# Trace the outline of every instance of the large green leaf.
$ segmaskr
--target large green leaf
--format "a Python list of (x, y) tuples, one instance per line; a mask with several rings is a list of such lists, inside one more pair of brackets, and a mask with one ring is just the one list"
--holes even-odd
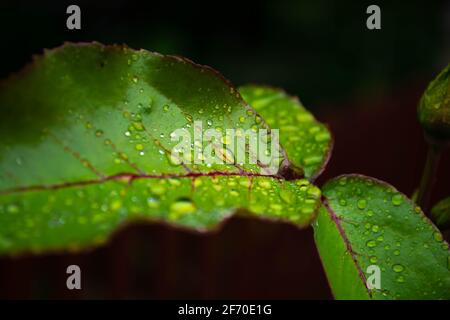
[(282, 90), (265, 86), (253, 85), (247, 85), (239, 89), (244, 99), (263, 117), (269, 126), (280, 130), (280, 141), (286, 150), (290, 161), (300, 167), (304, 168), (305, 176), (312, 179), (318, 176), (324, 168), (330, 156), (332, 148), (332, 137), (327, 127), (323, 124), (317, 122), (313, 115), (305, 109), (299, 100), (295, 97), (291, 97)]
[[(323, 187), (324, 204), (314, 225), (316, 243), (333, 292), (337, 299), (450, 299), (450, 255), (448, 245), (443, 239), (442, 235), (417, 206), (405, 196), (386, 183), (371, 178), (358, 175), (344, 175), (330, 181)], [(368, 289), (367, 280), (374, 272), (367, 269), (371, 265), (378, 266), (381, 272), (381, 288)]]
[[(80, 247), (104, 241), (121, 223), (137, 219), (152, 219), (200, 230), (211, 228), (233, 213), (247, 214), (274, 219), (284, 219), (302, 227), (311, 222), (320, 204), (320, 190), (303, 178), (302, 161), (289, 162), (283, 149), (277, 159), (281, 164), (278, 172), (267, 171), (267, 166), (259, 164), (190, 164), (187, 160), (195, 148), (203, 148), (209, 143), (193, 141), (188, 153), (175, 156), (172, 151), (178, 140), (172, 141), (174, 130), (182, 128), (194, 136), (195, 121), (201, 121), (204, 129), (210, 128), (219, 133), (230, 129), (259, 131), (268, 127), (260, 116), (244, 101), (234, 87), (215, 71), (182, 58), (132, 50), (122, 46), (82, 45), (67, 44), (60, 48), (48, 51), (20, 73), (3, 82), (0, 91), (0, 253), (6, 253)], [(304, 109), (298, 119), (313, 118)], [(230, 143), (225, 136), (219, 144), (225, 147)], [(311, 167), (305, 167), (307, 178), (311, 176)], [(298, 180), (285, 181), (287, 176)], [(245, 149), (247, 157), (252, 150)]]

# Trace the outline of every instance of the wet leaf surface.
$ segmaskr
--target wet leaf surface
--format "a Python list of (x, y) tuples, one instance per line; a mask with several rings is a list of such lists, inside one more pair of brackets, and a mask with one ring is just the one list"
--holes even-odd
[[(164, 56), (142, 50), (137, 51), (124, 47), (95, 44), (67, 45), (47, 52), (20, 73), (1, 83), (0, 96), (0, 253), (33, 252), (70, 248), (75, 249), (104, 242), (118, 226), (135, 219), (157, 220), (197, 230), (211, 229), (233, 213), (290, 221), (299, 226), (307, 226), (315, 216), (320, 203), (320, 190), (303, 177), (310, 178), (318, 172), (319, 164), (307, 164), (302, 153), (292, 150), (293, 163), (288, 160), (284, 148), (275, 159), (279, 171), (272, 172), (267, 164), (232, 161), (228, 163), (204, 163), (205, 150), (212, 142), (194, 138), (208, 128), (220, 136), (215, 142), (227, 151), (230, 144), (225, 129), (234, 129), (237, 134), (270, 130), (266, 123), (241, 97), (237, 90), (216, 71), (179, 57)], [(174, 153), (180, 141), (173, 133), (179, 128), (193, 137), (187, 152)], [(317, 149), (308, 135), (308, 150), (322, 151), (322, 163), (328, 150), (320, 140)], [(310, 122), (309, 132), (316, 123), (303, 108), (294, 119)], [(236, 160), (239, 152), (234, 149), (221, 155), (224, 160)], [(294, 108), (285, 98), (273, 103), (281, 103), (278, 108)], [(289, 137), (299, 135), (299, 142), (305, 137), (302, 130), (292, 132)], [(249, 158), (253, 151), (244, 148), (244, 155)], [(292, 181), (285, 181), (285, 172), (291, 173)], [(287, 143), (287, 150), (294, 147)]]
[[(390, 185), (375, 179), (358, 175), (344, 175), (330, 181), (323, 187), (324, 204), (314, 225), (316, 242), (332, 289), (336, 299), (450, 299), (450, 257), (449, 248), (439, 231), (413, 202)], [(368, 272), (368, 267), (372, 265), (379, 267), (381, 274), (381, 287), (369, 289), (366, 284), (373, 271)]]
[(303, 168), (307, 178), (313, 179), (319, 175), (324, 168), (330, 156), (332, 148), (332, 137), (327, 127), (323, 124), (317, 121), (311, 113), (307, 111), (300, 101), (295, 97), (291, 97), (282, 90), (265, 86), (253, 85), (247, 85), (239, 89), (244, 99), (252, 106), (271, 128), (278, 128), (280, 131), (280, 142), (286, 151), (288, 159), (297, 166)]

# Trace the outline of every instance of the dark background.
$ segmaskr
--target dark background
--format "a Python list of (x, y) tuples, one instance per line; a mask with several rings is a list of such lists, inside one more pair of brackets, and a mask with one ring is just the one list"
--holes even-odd
[[(426, 85), (450, 60), (450, 3), (446, 1), (290, 1), (226, 2), (212, 1), (208, 3), (139, 1), (3, 1), (0, 5), (0, 78), (6, 77), (31, 61), (31, 56), (68, 41), (98, 41), (106, 44), (125, 43), (131, 47), (185, 56), (199, 63), (212, 66), (237, 85), (253, 82), (278, 86), (299, 97), (320, 120), (329, 124), (335, 138), (335, 149), (327, 170), (319, 179), (319, 184), (338, 174), (357, 172), (383, 179), (410, 195), (418, 184), (424, 163), (426, 147), (415, 114), (417, 103)], [(208, 235), (200, 235), (179, 231), (163, 225), (134, 225), (117, 232), (108, 246), (81, 254), (52, 255), (39, 257), (0, 258), (0, 298), (332, 298), (315, 248), (311, 229), (299, 230), (291, 226), (244, 219), (230, 219), (219, 233)], [(448, 150), (441, 162), (438, 181), (433, 194), (434, 201), (450, 194), (450, 158)], [(65, 268), (71, 264), (81, 265), (84, 289), (75, 293), (65, 288)], [(66, 30), (66, 9), (69, 4), (78, 4), (81, 8), (82, 30)], [(371, 31), (366, 28), (366, 7), (374, 3), (381, 7), (382, 29)]]

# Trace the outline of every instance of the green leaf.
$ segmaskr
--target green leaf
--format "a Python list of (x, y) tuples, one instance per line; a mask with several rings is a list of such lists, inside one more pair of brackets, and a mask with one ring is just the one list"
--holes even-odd
[(290, 161), (299, 167), (304, 168), (305, 176), (310, 179), (313, 180), (321, 173), (329, 159), (332, 149), (332, 137), (327, 127), (323, 124), (317, 121), (311, 113), (307, 111), (298, 99), (298, 98), (287, 95), (283, 90), (259, 85), (247, 85), (239, 89), (243, 97), (264, 119), (271, 128), (279, 128), (280, 132), (280, 141), (287, 153), (287, 156)]
[(422, 97), (418, 109), (418, 118), (425, 131), (433, 140), (440, 141), (450, 141), (450, 65), (448, 65), (429, 85)]
[(433, 221), (435, 221), (436, 225), (442, 229), (445, 229), (450, 228), (450, 197), (449, 197), (439, 201), (433, 208), (432, 207), (431, 214)]
[[(282, 155), (272, 157), (281, 163), (280, 170), (272, 173), (263, 164), (191, 163), (196, 159), (190, 144), (188, 153), (175, 155), (173, 151), (181, 139), (172, 139), (174, 130), (184, 128), (193, 138), (196, 121), (200, 121), (205, 129), (220, 133), (229, 128), (245, 132), (269, 129), (255, 111), (244, 102), (236, 89), (217, 72), (208, 67), (197, 65), (186, 59), (116, 46), (66, 44), (60, 48), (48, 51), (20, 73), (0, 84), (0, 253), (34, 252), (81, 247), (101, 243), (122, 224), (138, 219), (163, 221), (197, 230), (209, 230), (234, 213), (290, 221), (299, 226), (307, 226), (314, 217), (320, 204), (320, 190), (305, 179), (286, 181), (281, 173), (296, 172), (296, 178), (302, 178), (302, 169), (294, 166)], [(191, 142), (196, 147), (204, 150), (211, 142)], [(217, 144), (226, 147), (230, 142), (226, 139)], [(225, 157), (236, 159), (235, 151)], [(246, 157), (253, 151), (245, 149)]]
[[(443, 239), (442, 235), (415, 204), (391, 186), (375, 179), (358, 175), (344, 175), (327, 182), (323, 189), (324, 202), (314, 226), (316, 243), (333, 292), (337, 299), (450, 299), (450, 255), (448, 245)], [(381, 273), (381, 287), (368, 289), (367, 281), (374, 272), (367, 268), (372, 265), (379, 266)]]

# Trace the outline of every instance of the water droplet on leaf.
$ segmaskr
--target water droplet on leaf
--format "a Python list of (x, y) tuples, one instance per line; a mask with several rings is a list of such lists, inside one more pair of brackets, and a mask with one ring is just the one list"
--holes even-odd
[(403, 271), (404, 269), (403, 265), (399, 264), (394, 264), (392, 267), (393, 271), (397, 273), (399, 273)]
[(366, 208), (367, 204), (367, 201), (364, 199), (360, 199), (359, 201), (358, 199), (357, 206), (358, 208), (362, 210)]
[(403, 197), (399, 194), (397, 194), (392, 197), (392, 204), (396, 206), (402, 205), (401, 204), (403, 201)]

